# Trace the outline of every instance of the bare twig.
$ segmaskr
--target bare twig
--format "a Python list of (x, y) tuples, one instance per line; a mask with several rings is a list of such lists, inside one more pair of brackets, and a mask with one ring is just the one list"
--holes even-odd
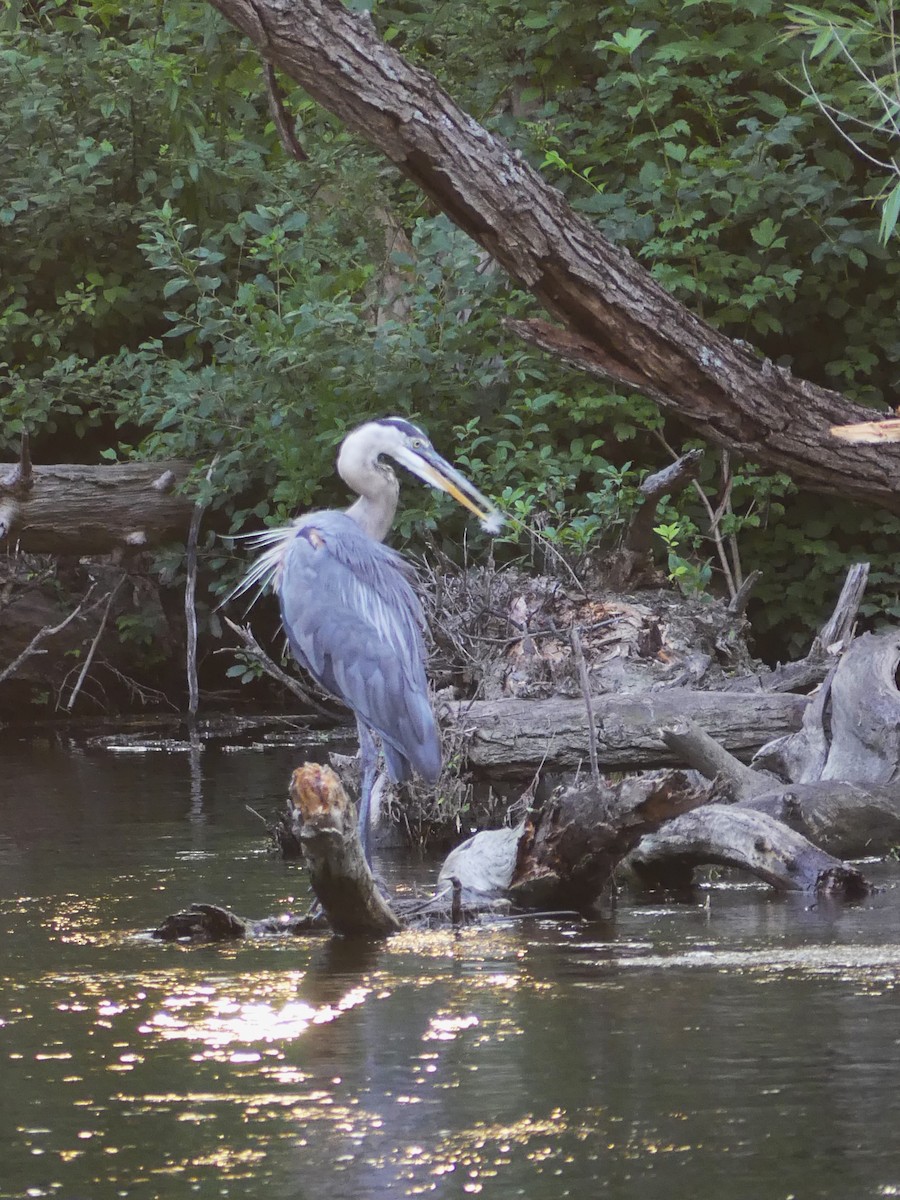
[(72, 690), (66, 708), (70, 712), (87, 676), (94, 658), (97, 648), (105, 629), (113, 601), (126, 577), (124, 573), (108, 594), (102, 618)]
[[(197, 670), (197, 620), (196, 609), (197, 551), (200, 527), (204, 511), (208, 505), (208, 500), (198, 499), (193, 508), (187, 540), (186, 551), (185, 615), (186, 621), (186, 670), (188, 686), (188, 712), (190, 717), (196, 716), (199, 702), (199, 694)], [(218, 458), (218, 453), (213, 459), (206, 473), (206, 483), (210, 483)]]
[(141, 705), (164, 705), (177, 712), (178, 708), (163, 691), (141, 683), (127, 675), (108, 661), (102, 660), (98, 665), (98, 671), (101, 667), (126, 687), (131, 697), (140, 701)]
[(589, 752), (592, 780), (593, 784), (599, 796), (601, 788), (601, 780), (598, 761), (597, 746), (597, 740), (591, 696), (589, 678), (582, 647), (579, 626), (573, 625), (570, 632), (572, 646), (578, 672), (586, 710), (589, 742)]
[[(696, 479), (691, 480), (692, 486), (707, 513), (710, 533), (729, 592), (729, 597), (733, 600), (739, 590), (741, 572), (736, 540), (732, 535), (729, 539), (729, 544), (732, 554), (732, 562), (729, 561), (720, 530), (720, 524), (723, 514), (731, 511), (731, 493), (733, 485), (733, 478), (730, 468), (730, 457), (727, 451), (722, 452), (722, 470), (725, 483), (723, 497), (717, 509), (713, 509), (712, 505), (701, 483)], [(657, 440), (676, 461), (680, 457), (661, 432), (656, 431)]]
[(5, 668), (0, 673), (0, 683), (11, 677), (23, 663), (32, 655), (46, 652), (38, 649), (41, 642), (59, 633), (75, 619), (80, 615), (85, 614), (93, 609), (97, 604), (102, 603), (102, 599), (88, 608), (88, 602), (97, 585), (93, 583), (78, 606), (61, 622), (55, 626), (44, 626), (32, 639), (22, 652)]
[[(324, 705), (305, 689), (300, 682), (282, 670), (261, 647), (248, 627), (238, 625), (225, 616), (226, 623), (244, 644), (244, 653), (259, 664), (265, 672), (296, 696), (305, 704), (331, 719), (335, 719), (335, 712)], [(230, 649), (216, 653), (234, 653)]]
[[(517, 635), (507, 638), (499, 638), (471, 633), (464, 636), (471, 640), (503, 647), (508, 647), (516, 644), (527, 638), (531, 639), (549, 636), (565, 637), (570, 634), (570, 630), (551, 626), (543, 629), (535, 630), (525, 629)], [(619, 614), (605, 619), (587, 624), (579, 627), (582, 632), (589, 633), (617, 623), (622, 619)]]
[(297, 138), (295, 128), (285, 109), (285, 94), (277, 80), (274, 68), (271, 63), (263, 62), (263, 72), (271, 116), (283, 147), (288, 155), (297, 161), (306, 162), (309, 157)]

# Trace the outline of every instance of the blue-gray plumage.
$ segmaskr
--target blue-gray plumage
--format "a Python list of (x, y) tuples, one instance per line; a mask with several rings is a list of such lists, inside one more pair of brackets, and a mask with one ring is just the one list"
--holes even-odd
[(369, 538), (345, 512), (323, 511), (304, 515), (284, 553), (278, 590), (283, 623), (293, 655), (327, 691), (343, 700), (366, 726), (380, 735), (390, 776), (395, 783), (410, 779), (414, 770), (429, 783), (436, 782), (441, 766), (440, 738), (429, 699), (425, 668), (422, 609), (408, 577), (409, 569), (397, 553)]
[(328, 692), (342, 700), (355, 714), (360, 738), (361, 779), (359, 825), (364, 849), (369, 857), (369, 811), (378, 757), (371, 731), (380, 735), (388, 773), (394, 782), (406, 781), (415, 772), (433, 784), (441, 769), (441, 742), (427, 691), (422, 610), (412, 585), (414, 572), (397, 553), (380, 544), (391, 527), (399, 496), (398, 478), (381, 456), (389, 456), (436, 488), (444, 490), (477, 515), (489, 532), (498, 532), (503, 519), (490, 502), (434, 450), (423, 431), (403, 418), (392, 417), (362, 425), (343, 440), (338, 459), (338, 474), (360, 497), (344, 512), (330, 510), (310, 513), (286, 527), (258, 534), (257, 544), (268, 546), (234, 594), (272, 579), (279, 597), (283, 624), (293, 655)]

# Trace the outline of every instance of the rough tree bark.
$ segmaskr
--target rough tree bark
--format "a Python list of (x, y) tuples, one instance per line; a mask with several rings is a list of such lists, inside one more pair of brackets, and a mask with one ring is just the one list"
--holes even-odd
[(183, 462), (128, 463), (105, 466), (60, 465), (32, 466), (25, 449), (18, 464), (10, 464), (0, 476), (0, 545), (16, 546), (24, 552), (80, 556), (105, 554), (128, 549), (139, 549), (186, 537), (194, 502), (175, 489), (188, 475), (190, 465)]
[[(663, 739), (661, 729), (686, 716), (693, 718), (712, 736), (736, 755), (748, 758), (771, 738), (800, 729), (808, 698), (791, 694), (698, 691), (675, 687), (664, 691), (592, 698), (599, 767), (609, 771), (648, 769), (680, 761)], [(452, 705), (455, 722), (465, 733), (467, 762), (477, 772), (491, 772), (510, 777), (529, 777), (541, 766), (549, 770), (570, 770), (588, 761), (588, 724), (583, 700), (556, 697), (546, 700), (516, 700), (479, 701)]]
[(463, 112), (429, 74), (410, 65), (379, 38), (369, 15), (352, 13), (338, 0), (211, 0), (212, 5), (251, 39), (266, 61), (275, 65), (383, 153), (545, 306), (564, 328), (533, 320), (514, 325), (522, 336), (584, 370), (646, 394), (684, 419), (701, 435), (792, 476), (800, 486), (873, 502), (900, 513), (900, 445), (852, 445), (830, 437), (828, 426), (862, 421), (872, 414), (833, 392), (800, 380), (711, 328), (668, 295), (624, 250), (613, 247), (523, 160), (522, 156)]

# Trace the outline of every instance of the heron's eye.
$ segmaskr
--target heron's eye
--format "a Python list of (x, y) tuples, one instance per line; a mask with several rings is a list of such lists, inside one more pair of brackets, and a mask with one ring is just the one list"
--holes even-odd
[(425, 443), (424, 439), (420, 438), (414, 438), (411, 444), (413, 449), (420, 450), (425, 447)]

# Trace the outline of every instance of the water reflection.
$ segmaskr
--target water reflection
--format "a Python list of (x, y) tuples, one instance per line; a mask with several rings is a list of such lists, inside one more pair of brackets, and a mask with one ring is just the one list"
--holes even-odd
[(612, 922), (591, 927), (525, 922), (484, 930), (401, 934), (384, 945), (283, 939), (219, 947), (162, 946), (136, 932), (196, 899), (213, 900), (254, 916), (305, 903), (303, 874), (260, 852), (257, 823), (243, 807), (278, 800), (296, 757), (290, 750), (250, 755), (155, 756), (152, 777), (134, 754), (108, 759), (0, 746), (0, 772), (18, 780), (16, 796), (3, 795), (0, 890), (0, 1197), (55, 1196), (70, 1199), (248, 1196), (363, 1198), (391, 1196), (663, 1199), (900, 1195), (900, 1150), (896, 1144), (898, 1051), (896, 867), (883, 868), (886, 890), (855, 908), (774, 900), (762, 891), (714, 890), (707, 905), (622, 906)]

